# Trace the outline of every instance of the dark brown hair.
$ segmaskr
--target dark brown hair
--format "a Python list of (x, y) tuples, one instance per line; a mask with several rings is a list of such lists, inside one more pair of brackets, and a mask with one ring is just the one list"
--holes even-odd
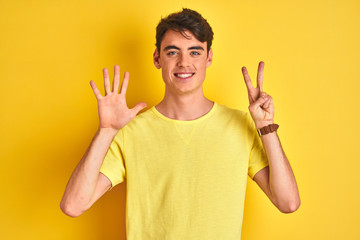
[(181, 33), (185, 38), (189, 38), (189, 36), (185, 34), (186, 30), (190, 31), (200, 42), (207, 42), (207, 51), (208, 53), (212, 45), (213, 35), (214, 35), (212, 29), (208, 23), (206, 19), (205, 19), (197, 12), (191, 9), (183, 8), (183, 10), (179, 12), (173, 13), (169, 15), (165, 18), (162, 18), (157, 26), (156, 31), (156, 46), (160, 54), (160, 49), (161, 42), (165, 34), (169, 30), (173, 30)]

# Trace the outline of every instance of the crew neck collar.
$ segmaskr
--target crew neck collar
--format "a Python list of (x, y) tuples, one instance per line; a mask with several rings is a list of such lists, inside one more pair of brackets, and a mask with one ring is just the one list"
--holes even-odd
[(182, 120), (172, 119), (167, 117), (162, 114), (153, 106), (151, 109), (155, 115), (156, 115), (162, 119), (170, 122), (182, 124), (188, 124), (200, 122), (208, 118), (213, 115), (217, 108), (217, 104), (214, 100), (214, 103), (212, 107), (209, 112), (208, 112), (204, 115), (196, 119), (192, 120)]

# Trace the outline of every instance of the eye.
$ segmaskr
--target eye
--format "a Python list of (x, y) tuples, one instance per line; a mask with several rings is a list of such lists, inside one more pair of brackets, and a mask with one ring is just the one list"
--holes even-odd
[(166, 54), (169, 55), (175, 55), (176, 53), (176, 51), (170, 51)]
[(193, 51), (189, 54), (194, 55), (200, 55), (200, 53), (196, 51)]

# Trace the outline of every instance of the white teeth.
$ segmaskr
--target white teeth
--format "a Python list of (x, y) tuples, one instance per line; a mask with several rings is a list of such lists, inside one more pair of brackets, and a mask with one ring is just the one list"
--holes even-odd
[(186, 78), (191, 76), (194, 74), (175, 74), (177, 77), (182, 78)]

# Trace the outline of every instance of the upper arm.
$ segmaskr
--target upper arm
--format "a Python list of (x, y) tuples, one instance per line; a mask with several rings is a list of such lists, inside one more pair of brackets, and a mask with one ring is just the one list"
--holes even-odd
[(275, 206), (277, 206), (276, 205), (273, 199), (271, 192), (269, 180), (269, 166), (267, 166), (256, 173), (253, 179), (262, 190), (268, 197)]
[(95, 188), (94, 193), (90, 201), (87, 209), (91, 207), (95, 202), (109, 190), (112, 185), (111, 181), (106, 177), (103, 173), (99, 172), (97, 183)]

